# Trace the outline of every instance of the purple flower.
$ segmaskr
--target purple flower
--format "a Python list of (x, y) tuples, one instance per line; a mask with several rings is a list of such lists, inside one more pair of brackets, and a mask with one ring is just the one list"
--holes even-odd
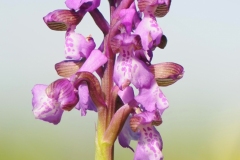
[(65, 2), (66, 6), (70, 9), (79, 10), (79, 9), (84, 10), (88, 12), (92, 11), (93, 10), (99, 6), (100, 4), (100, 0), (66, 0)]
[(157, 114), (153, 112), (142, 112), (144, 113), (137, 114), (132, 117), (130, 121), (130, 125), (133, 130), (140, 133), (140, 136), (138, 140), (138, 144), (136, 149), (135, 151), (134, 160), (163, 160), (162, 148), (163, 144), (162, 139), (159, 133), (153, 125), (154, 121), (161, 121), (161, 117)]
[(138, 3), (139, 9), (144, 13), (144, 17), (140, 23), (138, 25), (134, 33), (140, 35), (142, 43), (143, 49), (146, 51), (159, 44), (161, 39), (162, 33), (163, 35), (161, 28), (158, 26), (157, 21), (154, 15), (154, 13), (158, 5), (164, 3), (164, 1), (159, 1), (143, 0), (139, 0)]
[(76, 26), (72, 26), (67, 30), (66, 34), (65, 43), (65, 57), (68, 59), (78, 60), (82, 58), (87, 58), (90, 54), (91, 52), (95, 47), (96, 46), (94, 41), (92, 37), (86, 37), (86, 38), (80, 34), (76, 33), (75, 32)]
[(141, 88), (139, 89), (139, 93), (135, 98), (136, 101), (141, 104), (144, 109), (151, 112), (151, 111), (158, 110), (159, 110), (160, 114), (162, 114), (163, 113), (165, 109), (169, 107), (168, 102), (166, 98), (160, 89), (155, 80), (156, 79), (152, 79), (151, 83), (149, 88)]
[(140, 139), (139, 137), (138, 143), (134, 156), (134, 160), (163, 160), (162, 148), (163, 144), (162, 143), (162, 139), (159, 133), (156, 129), (155, 127), (150, 124), (146, 124), (144, 125), (139, 125), (138, 130), (139, 128), (140, 135)]
[[(133, 140), (138, 140), (138, 146), (135, 153), (135, 159), (137, 159), (141, 156), (143, 154), (138, 152), (146, 152), (143, 150), (149, 147), (150, 147), (151, 150), (155, 151), (162, 150), (162, 148), (158, 146), (162, 146), (162, 142), (160, 134), (157, 131), (152, 124), (157, 124), (157, 125), (161, 124), (162, 121), (161, 116), (158, 110), (159, 109), (157, 109), (150, 112), (146, 111), (143, 111), (142, 113), (130, 115), (127, 119), (118, 137), (119, 143), (122, 147), (127, 148), (125, 147), (132, 149), (130, 150), (134, 150), (130, 147), (130, 141)], [(134, 93), (132, 87), (126, 87), (123, 91), (119, 91), (118, 94), (124, 103), (124, 104), (129, 103), (131, 103), (134, 98)], [(149, 154), (144, 155), (144, 158), (149, 159), (151, 159), (153, 156), (150, 150)], [(134, 109), (136, 113), (141, 112), (138, 107), (138, 109)], [(147, 96), (151, 98), (152, 95)], [(147, 100), (151, 102), (151, 99)], [(157, 158), (160, 155), (156, 155)]]
[(141, 44), (139, 44), (139, 36), (133, 35), (124, 34), (120, 34), (116, 36), (115, 36), (113, 40), (112, 41), (112, 46), (113, 50), (119, 50), (119, 55), (117, 58), (114, 68), (114, 74), (113, 78), (115, 83), (119, 86), (120, 89), (123, 89), (131, 83), (137, 88), (148, 87), (150, 86), (151, 79), (153, 79), (153, 75), (150, 72), (147, 67), (144, 63), (134, 56), (134, 50), (138, 50), (140, 48)]
[(33, 96), (32, 100), (33, 112), (35, 116), (35, 118), (40, 119), (44, 121), (46, 121), (50, 123), (57, 124), (59, 123), (64, 110), (71, 110), (76, 104), (78, 100), (78, 97), (77, 97), (72, 84), (71, 83), (71, 82), (66, 79), (59, 79), (48, 86), (46, 85), (38, 84), (33, 87), (32, 92)]

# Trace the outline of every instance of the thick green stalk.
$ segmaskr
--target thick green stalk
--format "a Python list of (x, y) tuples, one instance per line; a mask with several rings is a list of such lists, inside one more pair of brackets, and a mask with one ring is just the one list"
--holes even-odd
[(109, 44), (109, 36), (108, 34), (105, 38), (104, 45), (104, 52), (108, 59), (102, 80), (102, 82), (101, 86), (103, 94), (104, 94), (105, 102), (107, 105), (107, 107), (101, 107), (98, 111), (98, 121), (96, 135), (95, 143), (96, 147), (95, 160), (113, 160), (114, 157), (113, 152), (113, 145), (110, 146), (103, 143), (103, 137), (108, 125), (109, 125), (114, 113), (114, 107), (112, 102), (111, 93), (113, 86), (113, 72), (115, 57), (113, 54)]
[(103, 138), (105, 131), (107, 127), (106, 119), (107, 117), (107, 108), (104, 108), (102, 107), (98, 109), (98, 121), (96, 133), (95, 144), (95, 160), (113, 160), (113, 150), (112, 146), (107, 146), (107, 145), (103, 143)]

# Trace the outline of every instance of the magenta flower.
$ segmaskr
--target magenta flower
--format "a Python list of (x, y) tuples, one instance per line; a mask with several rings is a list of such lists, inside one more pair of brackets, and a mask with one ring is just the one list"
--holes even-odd
[(138, 2), (138, 6), (141, 12), (142, 11), (144, 13), (144, 17), (140, 23), (138, 25), (134, 33), (140, 35), (143, 47), (144, 50), (146, 51), (159, 44), (161, 39), (162, 33), (163, 35), (161, 28), (158, 26), (157, 21), (154, 15), (154, 13), (158, 5), (164, 3), (164, 1), (159, 1), (161, 2), (149, 0), (139, 0)]
[(150, 84), (151, 84), (149, 88), (141, 88), (139, 89), (139, 93), (135, 98), (135, 100), (141, 104), (144, 109), (151, 112), (151, 111), (158, 110), (162, 114), (167, 107), (168, 109), (168, 102), (166, 98), (162, 92), (159, 88), (159, 87), (156, 82), (153, 78)]
[[(158, 157), (162, 157), (162, 142), (160, 134), (158, 132), (152, 124), (160, 124), (162, 120), (158, 109), (156, 108), (157, 109), (150, 112), (146, 111), (145, 111), (139, 114), (132, 114), (134, 115), (128, 117), (118, 137), (119, 142), (122, 147), (126, 147), (132, 149), (130, 150), (134, 150), (130, 147), (130, 141), (133, 140), (138, 140), (138, 145), (137, 149), (135, 153), (135, 158), (133, 159), (139, 159), (140, 157), (144, 157), (144, 159), (161, 159)], [(134, 98), (134, 93), (132, 88), (130, 87), (126, 87), (123, 91), (119, 91), (119, 95), (124, 103), (132, 103), (132, 102)], [(150, 95), (147, 98), (151, 97), (151, 93), (147, 93)], [(137, 108), (135, 113), (139, 112)], [(152, 100), (150, 99), (149, 98), (148, 102)]]
[(134, 155), (134, 160), (163, 160), (163, 156), (162, 152), (163, 144), (162, 139), (159, 133), (156, 129), (152, 124), (152, 120), (148, 117), (153, 113), (144, 113), (146, 112), (138, 114), (130, 120), (132, 120), (132, 125), (140, 132), (140, 136), (138, 140), (138, 144)]
[(139, 44), (139, 36), (133, 35), (124, 34), (120, 34), (116, 36), (115, 36), (112, 42), (112, 46), (113, 50), (118, 49), (120, 54), (117, 58), (116, 63), (114, 67), (114, 74), (113, 78), (115, 82), (119, 87), (121, 89), (123, 89), (131, 83), (137, 88), (148, 87), (150, 86), (151, 79), (153, 79), (153, 76), (149, 71), (147, 67), (144, 63), (134, 56), (134, 51), (141, 48), (141, 44)]
[(39, 84), (34, 86), (32, 90), (33, 97), (32, 102), (33, 108), (33, 112), (36, 118), (39, 119), (55, 124), (59, 123), (64, 110), (71, 110), (76, 104), (78, 100), (78, 98), (71, 83), (71, 82), (66, 79), (59, 79), (48, 86)]

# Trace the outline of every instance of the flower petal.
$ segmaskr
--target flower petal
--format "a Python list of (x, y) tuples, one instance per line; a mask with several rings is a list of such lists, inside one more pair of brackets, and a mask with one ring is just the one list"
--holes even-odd
[(93, 50), (90, 55), (82, 66), (79, 71), (84, 71), (93, 72), (95, 71), (100, 67), (107, 62), (107, 57), (99, 50)]
[(165, 3), (158, 5), (158, 6), (155, 11), (154, 15), (157, 17), (164, 17), (169, 11), (171, 3), (171, 0), (165, 0)]
[(138, 144), (135, 152), (134, 159), (135, 160), (163, 160), (162, 147), (163, 146), (162, 139), (159, 133), (155, 128), (155, 127), (150, 124), (146, 124), (148, 125), (143, 125), (140, 127), (139, 128), (141, 134), (139, 140), (138, 139)]
[(82, 82), (80, 86), (78, 87), (79, 101), (75, 108), (79, 110), (81, 110), (81, 116), (85, 116), (87, 112), (87, 110), (91, 110), (97, 112), (97, 109), (91, 98), (89, 94), (88, 86), (86, 82)]
[(126, 9), (122, 9), (119, 14), (119, 18), (121, 19), (121, 23), (125, 26), (126, 32), (127, 33), (131, 33), (132, 29), (133, 18), (136, 12), (135, 7), (134, 9), (130, 8)]
[(118, 55), (117, 60), (114, 67), (114, 76), (113, 78), (115, 82), (119, 87), (120, 89), (124, 89), (123, 83), (124, 85), (126, 81), (131, 81), (136, 88), (149, 87), (151, 84), (151, 79), (153, 79), (154, 78), (152, 74), (148, 69), (146, 65), (141, 61), (136, 58), (132, 55), (131, 55), (129, 51), (122, 50), (124, 52)]
[(76, 33), (75, 34), (75, 30), (76, 26), (70, 26), (72, 27), (68, 29), (66, 33), (65, 44), (65, 56), (67, 59), (71, 59), (78, 60), (82, 58), (88, 58), (91, 52), (95, 47), (96, 46), (94, 41), (93, 38), (89, 37), (86, 37), (86, 38), (80, 34)]
[(58, 75), (63, 77), (67, 78), (73, 75), (80, 69), (83, 64), (85, 60), (86, 59), (81, 59), (80, 61), (78, 60), (65, 60), (55, 64), (55, 70), (57, 71)]
[(44, 17), (43, 18), (44, 21), (50, 29), (58, 31), (66, 31), (70, 26), (75, 25), (75, 26), (79, 24), (80, 23), (82, 19), (85, 14), (85, 13), (80, 12), (76, 12), (72, 10), (56, 10), (52, 12), (51, 12)]
[(150, 49), (154, 46), (157, 46), (160, 42), (162, 34), (163, 34), (161, 29), (158, 25), (156, 19), (152, 14), (147, 14), (149, 15), (145, 15), (143, 19), (139, 24), (134, 33), (140, 35), (141, 39), (141, 42), (144, 50), (146, 51)]
[(129, 86), (127, 87), (123, 90), (124, 91), (120, 90), (119, 89), (118, 94), (121, 99), (122, 100), (124, 104), (128, 103), (132, 100), (134, 99), (134, 92), (132, 87)]
[(166, 62), (162, 63), (156, 64), (149, 66), (150, 71), (153, 73), (156, 81), (159, 86), (168, 86), (173, 84), (182, 78), (184, 73), (184, 68), (180, 65), (176, 63), (170, 62)]
[(48, 97), (53, 99), (59, 102), (61, 108), (64, 110), (70, 111), (76, 105), (78, 101), (78, 97), (75, 93), (73, 84), (67, 79), (58, 79), (49, 85), (46, 89), (46, 93)]
[(130, 141), (133, 140), (138, 140), (140, 136), (140, 133), (138, 132), (133, 132), (131, 128), (130, 127), (130, 116), (129, 116), (126, 121), (120, 133), (119, 134), (118, 139), (119, 143), (122, 147), (131, 149), (133, 151), (132, 147), (130, 147)]
[(151, 83), (151, 84), (150, 88), (140, 88), (139, 93), (135, 98), (135, 100), (141, 104), (147, 111), (151, 112), (155, 110), (159, 110), (160, 114), (162, 114), (167, 107), (168, 109), (168, 102), (166, 98), (162, 92), (159, 88), (154, 78)]
[(55, 125), (59, 123), (61, 119), (62, 113), (63, 115), (63, 111), (61, 108), (59, 103), (55, 100), (50, 98), (46, 95), (45, 90), (47, 87), (47, 85), (44, 85), (38, 84), (34, 86), (32, 90), (33, 98), (32, 97), (33, 112), (35, 116), (35, 118), (40, 119), (47, 122), (55, 124)]

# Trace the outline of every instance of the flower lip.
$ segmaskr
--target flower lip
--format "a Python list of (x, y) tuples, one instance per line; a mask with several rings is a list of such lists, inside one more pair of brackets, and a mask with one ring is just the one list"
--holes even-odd
[(56, 100), (50, 98), (46, 95), (45, 90), (47, 87), (47, 85), (38, 84), (33, 87), (32, 92), (33, 95), (32, 102), (33, 109), (32, 110), (34, 115), (36, 119), (38, 119), (52, 123), (55, 125), (59, 123), (61, 119), (63, 112), (63, 111), (59, 106), (59, 102), (58, 104)]

